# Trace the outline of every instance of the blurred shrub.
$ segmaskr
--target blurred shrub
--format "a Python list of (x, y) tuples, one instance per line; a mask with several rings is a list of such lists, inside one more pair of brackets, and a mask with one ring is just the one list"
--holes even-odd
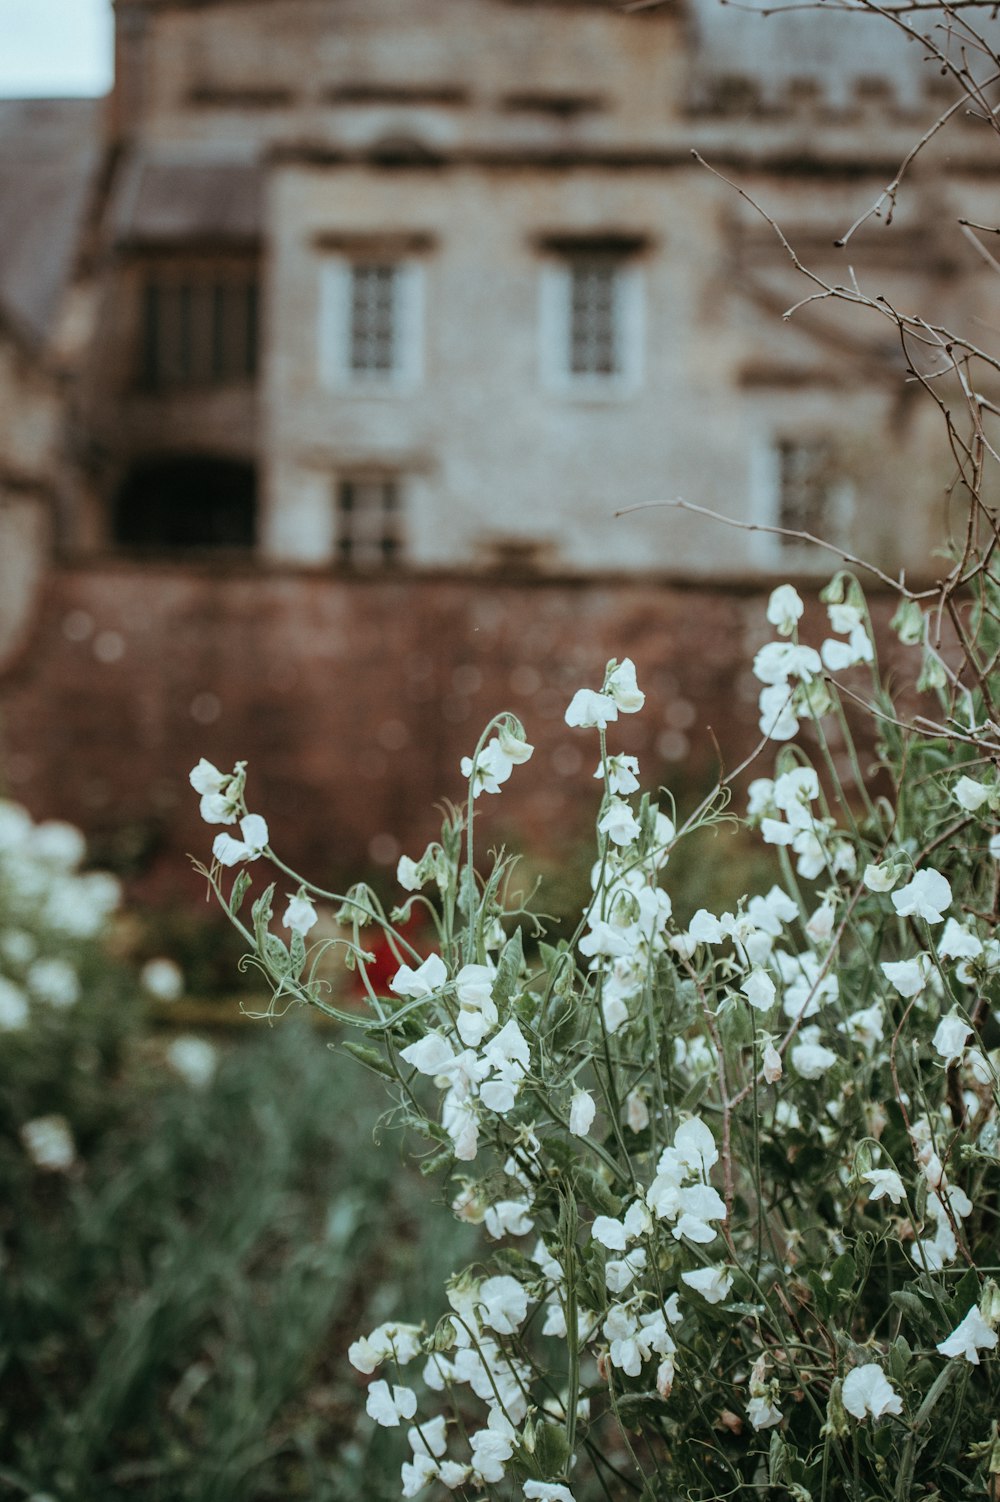
[(314, 1502), (398, 1496), (398, 1480), (384, 1472), (371, 1438), (355, 1436), (359, 1380), (342, 1355), (360, 1319), (375, 1324), (402, 1301), (440, 1281), (455, 1238), (423, 1233), (434, 1221), (423, 1193), (391, 1153), (357, 1152), (371, 1138), (383, 1100), (357, 1066), (318, 1047), (313, 1029), (288, 1023), (222, 1051), (198, 1038), (144, 1038), (137, 985), (127, 968), (109, 960), (101, 939), (118, 891), (108, 877), (79, 873), (83, 842), (68, 826), (34, 825), (22, 811), (0, 803), (0, 1475), (0, 1494), (70, 1502), (141, 1497), (152, 1502), (238, 1502), (307, 1496)]

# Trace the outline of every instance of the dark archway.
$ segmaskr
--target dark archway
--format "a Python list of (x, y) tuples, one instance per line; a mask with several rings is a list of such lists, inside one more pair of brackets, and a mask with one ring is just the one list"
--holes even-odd
[(137, 461), (127, 473), (116, 498), (113, 520), (114, 541), (121, 546), (154, 550), (217, 548), (250, 549), (256, 540), (256, 472), (251, 463), (209, 456), (173, 456)]

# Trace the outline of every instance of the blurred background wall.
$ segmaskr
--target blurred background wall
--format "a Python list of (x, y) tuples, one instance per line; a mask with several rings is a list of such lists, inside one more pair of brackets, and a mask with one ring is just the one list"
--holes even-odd
[(107, 860), (162, 895), (197, 891), (183, 852), (206, 846), (185, 775), (198, 756), (251, 762), (251, 804), (281, 826), (285, 849), (329, 868), (387, 867), (432, 831), (434, 800), (462, 795), (458, 764), (494, 710), (516, 708), (543, 754), (542, 771), (507, 789), (495, 825), (524, 816), (538, 845), (557, 851), (590, 819), (589, 766), (561, 720), (573, 688), (598, 684), (607, 657), (632, 655), (652, 702), (649, 722), (623, 733), (648, 778), (699, 783), (749, 750), (756, 733), (755, 690), (746, 666), (760, 639), (760, 597), (779, 578), (827, 578), (837, 560), (798, 540), (659, 505), (678, 497), (750, 525), (816, 533), (882, 566), (920, 568), (947, 530), (944, 463), (931, 404), (918, 402), (891, 326), (814, 302), (783, 322), (782, 312), (809, 291), (761, 215), (691, 157), (692, 147), (748, 190), (820, 272), (959, 323), (999, 316), (989, 270), (944, 224), (993, 195), (986, 134), (965, 116), (920, 158), (892, 226), (871, 218), (842, 250), (833, 244), (870, 205), (947, 99), (918, 52), (872, 18), (811, 11), (767, 18), (691, 0), (631, 12), (599, 0), (116, 0), (114, 89), (105, 100), (31, 99), (0, 102), (0, 774), (9, 796), (83, 825)]

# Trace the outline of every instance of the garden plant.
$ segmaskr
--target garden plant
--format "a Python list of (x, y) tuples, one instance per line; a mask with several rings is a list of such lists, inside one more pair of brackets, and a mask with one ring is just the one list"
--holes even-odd
[[(592, 879), (563, 937), (518, 885), (516, 852), (485, 853), (477, 829), (478, 800), (533, 772), (528, 727), (498, 712), (461, 765), (468, 793), (446, 817), (439, 841), (399, 862), (397, 899), (385, 906), (367, 885), (329, 893), (287, 867), (254, 803), (245, 765), (225, 773), (203, 760), (191, 775), (207, 822), (221, 826), (204, 873), (273, 991), (273, 1011), (312, 1006), (342, 1024), (342, 1047), (372, 1072), (419, 1153), (428, 1188), (482, 1232), (475, 1261), (456, 1265), (437, 1299), (359, 1331), (343, 1357), (368, 1379), (366, 1414), (398, 1442), (402, 1495), (705, 1502), (753, 1495), (807, 1502), (894, 1502), (1000, 1496), (1000, 1116), (1000, 938), (1000, 532), (991, 502), (997, 457), (991, 436), (1000, 363), (983, 344), (868, 294), (855, 275), (838, 285), (806, 267), (775, 225), (781, 246), (811, 285), (807, 301), (845, 302), (892, 326), (910, 380), (939, 408), (950, 462), (954, 550), (925, 590), (848, 554), (815, 603), (781, 583), (765, 604), (772, 637), (756, 655), (761, 739), (748, 788), (739, 768), (694, 807), (676, 807), (668, 788), (644, 793), (626, 725), (645, 703), (632, 661), (615, 659), (567, 704), (565, 722), (592, 746), (595, 781)], [(957, 94), (866, 215), (891, 219), (904, 173), (960, 108), (997, 132), (994, 90), (1000, 62), (984, 5), (858, 4), (914, 36)], [(733, 821), (750, 830), (774, 857), (773, 881), (678, 923), (670, 861), (692, 836)], [(892, 675), (879, 664), (890, 642), (874, 630), (860, 579), (896, 594)], [(366, 995), (361, 1011), (341, 1008), (327, 978), (332, 954), (357, 974)], [(371, 983), (372, 953), (388, 943), (396, 961), (388, 986)], [(986, 259), (994, 226), (961, 224)], [(414, 913), (433, 937), (416, 945)]]

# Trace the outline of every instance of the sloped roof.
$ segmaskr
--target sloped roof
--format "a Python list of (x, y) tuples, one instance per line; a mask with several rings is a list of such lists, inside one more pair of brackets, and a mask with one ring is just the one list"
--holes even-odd
[(50, 332), (65, 287), (71, 275), (86, 212), (100, 162), (102, 101), (91, 99), (0, 100), (0, 315), (19, 337), (42, 344)]
[(261, 232), (261, 169), (244, 162), (153, 162), (138, 160), (133, 164), (119, 190), (114, 213), (115, 238), (134, 244), (190, 244), (197, 241), (254, 242)]

